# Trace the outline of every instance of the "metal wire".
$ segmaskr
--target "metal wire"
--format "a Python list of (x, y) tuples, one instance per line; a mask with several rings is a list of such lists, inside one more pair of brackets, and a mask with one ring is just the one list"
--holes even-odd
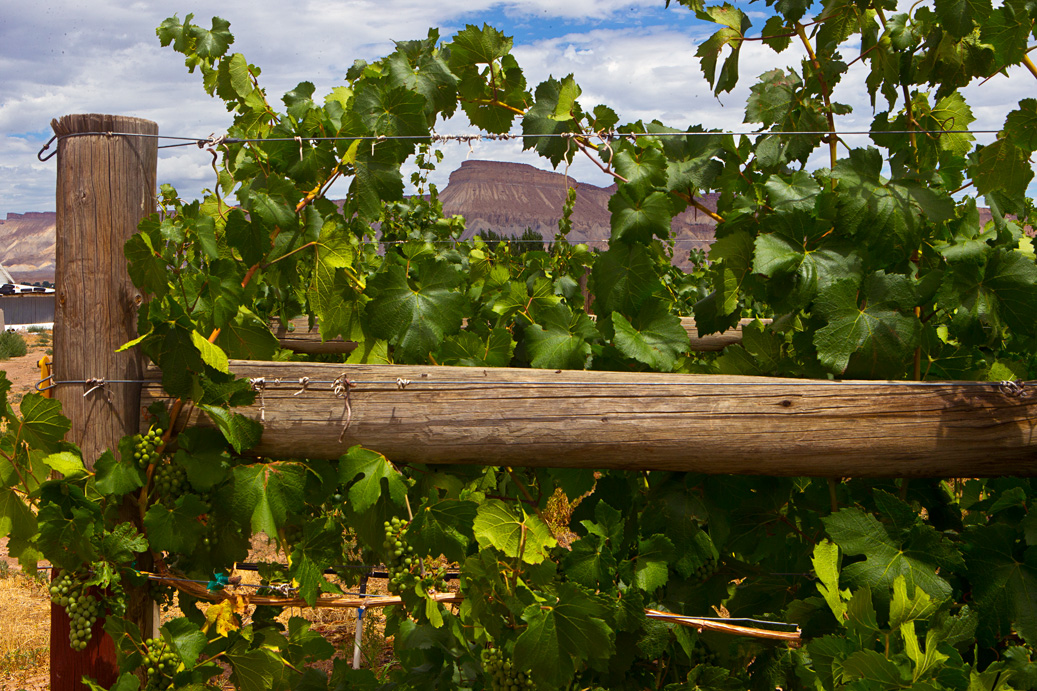
[(945, 130), (920, 129), (916, 130), (851, 130), (834, 132), (825, 130), (790, 131), (780, 130), (772, 131), (742, 130), (669, 132), (632, 132), (620, 133), (613, 130), (589, 133), (576, 132), (520, 134), (516, 133), (440, 134), (433, 133), (418, 135), (371, 135), (320, 137), (272, 137), (268, 138), (192, 137), (143, 133), (113, 132), (78, 132), (52, 137), (36, 155), (42, 162), (52, 157), (53, 153), (46, 157), (41, 156), (55, 140), (84, 136), (133, 137), (177, 141), (181, 143), (158, 146), (158, 148), (171, 148), (194, 145), (201, 148), (223, 144), (282, 142), (369, 141), (417, 141), (470, 143), (474, 141), (506, 141), (518, 139), (574, 138), (597, 139), (604, 141), (627, 138), (633, 140), (643, 137), (701, 137), (724, 136), (832, 136), (908, 135), (977, 134), (997, 134), (1001, 130), (977, 130), (965, 129)]

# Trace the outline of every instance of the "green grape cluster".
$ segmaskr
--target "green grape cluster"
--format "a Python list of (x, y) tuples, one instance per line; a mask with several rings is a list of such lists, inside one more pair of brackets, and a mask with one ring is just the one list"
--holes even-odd
[(720, 662), (720, 657), (715, 651), (700, 642), (700, 644), (694, 647), (689, 657), (692, 666), (705, 665), (718, 666)]
[(396, 593), (412, 589), (419, 584), (423, 590), (446, 590), (445, 581), (446, 571), (445, 567), (434, 567), (431, 563), (425, 564), (424, 575), (422, 575), (422, 560), (414, 552), (414, 548), (406, 543), (405, 534), (408, 523), (394, 516), (390, 521), (384, 522), (385, 536), (383, 547), (387, 556), (386, 561), (389, 574), (389, 590)]
[(169, 462), (158, 465), (153, 478), (155, 491), (159, 494), (165, 504), (170, 505), (180, 496), (190, 489), (187, 480), (186, 469), (178, 463)]
[(516, 665), (498, 649), (492, 648), (482, 650), (482, 657), (483, 667), (490, 680), (492, 691), (520, 691), (524, 689), (535, 689), (534, 685), (530, 677), (523, 671), (518, 669)]
[(719, 570), (719, 563), (715, 555), (709, 554), (706, 559), (694, 572), (693, 577), (697, 582), (702, 582), (713, 576)]
[(158, 456), (156, 452), (157, 447), (161, 444), (161, 436), (164, 430), (161, 428), (151, 427), (145, 435), (135, 435), (134, 458), (140, 467), (144, 468), (153, 463), (157, 462)]
[(100, 603), (93, 595), (84, 593), (84, 585), (82, 581), (75, 578), (63, 570), (51, 585), (49, 590), (52, 602), (64, 608), (70, 621), (70, 633), (69, 638), (72, 649), (79, 651), (84, 651), (92, 635), (92, 628), (98, 617), (100, 610)]
[(180, 664), (180, 660), (165, 641), (160, 638), (150, 638), (145, 641), (146, 651), (144, 658), (144, 666), (146, 670), (148, 680), (146, 690), (168, 689), (173, 685), (173, 676)]

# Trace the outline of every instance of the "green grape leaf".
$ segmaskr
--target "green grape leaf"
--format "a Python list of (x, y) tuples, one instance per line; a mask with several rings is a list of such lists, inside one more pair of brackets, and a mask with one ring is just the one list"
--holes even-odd
[(916, 620), (928, 620), (935, 612), (940, 603), (934, 601), (922, 588), (915, 588), (912, 594), (908, 595), (908, 588), (906, 580), (903, 575), (898, 575), (893, 584), (893, 596), (890, 606), (889, 625), (891, 629)]
[(1021, 560), (1015, 550), (1021, 534), (1016, 527), (1002, 524), (970, 528), (966, 533), (968, 574), (972, 587), (972, 596), (980, 617), (981, 642), (990, 636), (1001, 639), (1015, 631), (1030, 645), (1037, 645), (1037, 548), (1029, 547)]
[(1027, 98), (1019, 101), (1019, 107), (1008, 114), (1005, 123), (1005, 136), (1020, 149), (1028, 151), (1037, 150), (1037, 99)]
[(617, 312), (611, 313), (611, 324), (614, 330), (613, 342), (619, 351), (624, 355), (645, 364), (658, 371), (665, 372), (672, 371), (680, 354), (688, 351), (690, 344), (687, 331), (683, 328), (680, 318), (670, 312), (666, 304), (657, 299), (646, 303), (631, 322)]
[[(733, 90), (738, 80), (738, 62), (740, 49), (746, 33), (751, 26), (751, 22), (741, 10), (725, 2), (722, 6), (712, 6), (704, 10), (704, 17), (724, 26), (699, 45), (696, 55), (700, 58), (700, 63), (703, 74), (717, 95)], [(720, 54), (725, 46), (731, 46), (731, 53), (725, 61), (718, 77), (716, 67)]]
[(860, 679), (880, 685), (880, 688), (901, 688), (904, 682), (899, 669), (895, 662), (886, 658), (882, 653), (872, 650), (862, 650), (853, 653), (842, 662), (842, 674), (849, 679)]
[(61, 414), (61, 403), (57, 399), (45, 398), (41, 394), (31, 393), (24, 396), (19, 405), (22, 419), (20, 425), (21, 437), (32, 446), (43, 450), (55, 452), (59, 450), (58, 445), (71, 427), (71, 421)]
[[(255, 314), (244, 307), (240, 307), (235, 317), (222, 328), (215, 342), (224, 352), (226, 357), (237, 359), (264, 360), (271, 360), (280, 345), (267, 324)], [(196, 337), (192, 335), (193, 342)]]
[(66, 451), (48, 455), (42, 459), (42, 463), (46, 465), (54, 471), (59, 473), (66, 478), (73, 479), (86, 473), (86, 469), (80, 456), (71, 452)]
[(491, 330), (486, 337), (467, 331), (448, 337), (440, 352), (440, 363), (446, 365), (481, 367), (506, 367), (511, 361), (516, 344), (507, 328), (500, 327)]
[(934, 5), (936, 13), (943, 27), (957, 37), (964, 37), (972, 32), (976, 22), (982, 22), (987, 19), (993, 9), (990, 0), (948, 0)]
[(131, 493), (143, 486), (144, 478), (141, 470), (133, 459), (133, 439), (127, 436), (119, 445), (121, 461), (116, 460), (116, 456), (109, 450), (104, 451), (97, 459), (94, 466), (95, 479), (94, 486), (100, 494), (120, 496)]
[(389, 149), (376, 147), (373, 152), (367, 147), (360, 147), (356, 154), (353, 179), (349, 189), (350, 196), (356, 200), (356, 212), (361, 220), (377, 220), (381, 214), (383, 201), (397, 201), (402, 199), (404, 190), (403, 180), (398, 163)]
[(625, 142), (617, 148), (612, 163), (617, 173), (628, 181), (629, 185), (647, 195), (653, 190), (667, 185), (667, 160), (663, 152), (657, 149), (638, 147)]
[(407, 542), (419, 553), (435, 557), (441, 554), (453, 562), (460, 562), (464, 560), (473, 537), (472, 527), (476, 516), (478, 506), (475, 502), (450, 499), (431, 503), (427, 501), (415, 512), (407, 531)]
[(637, 555), (634, 559), (634, 583), (646, 593), (651, 593), (666, 584), (669, 573), (668, 564), (673, 561), (676, 555), (673, 543), (665, 535), (653, 535), (645, 539), (639, 540)]
[(985, 248), (979, 261), (959, 261), (950, 263), (950, 271), (945, 273), (938, 295), (939, 302), (953, 311), (952, 324), (959, 337), (966, 337), (970, 343), (983, 344), (999, 337), (1004, 326), (1023, 334), (1033, 334), (1037, 328), (1032, 318), (1034, 308), (1037, 304), (1037, 265), (1021, 253), (1000, 248)]
[[(347, 495), (353, 509), (359, 513), (364, 513), (376, 504), (383, 492), (382, 480), (386, 481), (389, 496), (394, 504), (403, 505), (407, 492), (407, 487), (402, 475), (384, 455), (357, 445), (350, 448), (339, 460), (339, 480), (342, 485), (353, 483), (349, 488)], [(363, 476), (354, 483), (358, 476)]]
[(272, 539), (277, 539), (278, 529), (284, 525), (289, 514), (299, 513), (303, 506), (307, 469), (303, 463), (280, 461), (273, 461), (265, 463), (237, 466), (232, 469), (232, 489), (230, 510), (233, 514), (251, 525), (253, 532), (262, 532)]
[(816, 544), (813, 551), (812, 562), (819, 583), (817, 588), (839, 623), (844, 624), (847, 617), (847, 603), (850, 598), (850, 591), (839, 589), (839, 550), (837, 546), (826, 539)]
[(460, 277), (455, 268), (445, 262), (427, 261), (419, 265), (416, 287), (412, 287), (404, 266), (392, 266), (370, 280), (369, 285), (375, 295), (367, 308), (369, 328), (374, 335), (396, 342), (398, 348), (407, 356), (423, 359), (440, 345), (447, 334), (459, 332), (464, 315), (465, 296), (454, 289), (460, 284)]
[(193, 329), (190, 334), (192, 342), (198, 350), (205, 364), (223, 373), (229, 373), (229, 366), (227, 354), (218, 346), (210, 342), (203, 336)]
[(161, 628), (162, 636), (178, 656), (188, 670), (196, 664), (198, 658), (208, 643), (206, 635), (201, 631), (199, 626), (183, 617), (179, 617), (166, 623)]
[(152, 550), (189, 554), (194, 550), (199, 540), (206, 533), (206, 526), (198, 521), (198, 517), (205, 512), (205, 505), (197, 495), (188, 493), (177, 499), (172, 509), (161, 503), (156, 503), (149, 507), (145, 515), (144, 523)]
[(759, 76), (758, 82), (750, 87), (750, 96), (747, 98), (744, 123), (762, 123), (765, 128), (780, 123), (788, 117), (791, 109), (796, 106), (796, 92), (803, 83), (796, 74), (779, 69), (773, 69)]
[(207, 414), (236, 452), (241, 453), (257, 445), (262, 437), (263, 428), (260, 423), (245, 416), (215, 405), (199, 404), (198, 408)]
[(29, 540), (35, 535), (37, 528), (37, 519), (18, 493), (10, 488), (0, 488), (0, 537), (12, 536), (25, 540)]
[(127, 269), (133, 283), (144, 292), (152, 294), (160, 298), (165, 295), (169, 287), (167, 280), (167, 264), (160, 252), (156, 251), (154, 243), (147, 229), (154, 226), (157, 233), (157, 223), (146, 217), (141, 223), (141, 231), (130, 238), (124, 245), (124, 254), (127, 260)]
[(574, 542), (570, 546), (570, 551), (565, 554), (562, 561), (562, 567), (567, 577), (577, 583), (591, 589), (598, 589), (602, 583), (610, 582), (616, 569), (616, 560), (611, 550), (604, 544), (605, 540), (600, 535), (592, 534)]
[(549, 527), (534, 515), (527, 515), (521, 507), (512, 507), (499, 500), (494, 499), (486, 501), (479, 505), (473, 525), (473, 533), (480, 547), (484, 549), (491, 546), (501, 551), (508, 558), (520, 558), (529, 564), (540, 564), (548, 555), (548, 550), (557, 544)]
[(560, 82), (552, 78), (540, 84), (535, 90), (535, 103), (526, 112), (521, 123), (524, 136), (523, 149), (534, 149), (556, 167), (563, 159), (571, 162), (578, 148), (561, 137), (555, 136), (545, 137), (536, 135), (557, 135), (579, 131), (580, 108), (576, 100), (582, 92), (570, 74)]
[(199, 57), (211, 59), (223, 56), (234, 41), (234, 37), (229, 30), (230, 22), (218, 17), (213, 17), (211, 21), (211, 29), (207, 30), (197, 25), (188, 26), (185, 20), (185, 29), (189, 29), (191, 35), (194, 40), (194, 51)]
[(971, 158), (968, 171), (979, 195), (984, 195), (994, 192), (1001, 192), (1014, 196), (1023, 196), (1034, 174), (1026, 151), (1022, 150), (1010, 138), (999, 138), (992, 143), (978, 148)]
[(526, 347), (531, 359), (531, 365), (536, 368), (557, 369), (584, 369), (591, 354), (591, 347), (588, 341), (598, 335), (597, 327), (592, 319), (583, 313), (572, 313), (563, 303), (540, 311), (538, 322), (527, 327), (524, 333)]
[(640, 307), (654, 292), (662, 290), (655, 263), (644, 244), (612, 242), (608, 250), (599, 255), (592, 268), (596, 311), (606, 314), (614, 311), (623, 314), (634, 314)]
[(490, 64), (502, 58), (509, 53), (512, 47), (512, 39), (488, 24), (484, 24), (482, 28), (470, 24), (457, 33), (449, 46), (449, 67), (456, 72), (466, 67), (481, 64)]
[(385, 80), (362, 80), (354, 93), (354, 107), (364, 125), (376, 136), (412, 136), (423, 135), (428, 132), (425, 114), (425, 100), (420, 94), (405, 88), (392, 86)]
[(257, 218), (254, 223), (240, 208), (234, 208), (228, 213), (225, 229), (225, 235), (227, 243), (232, 249), (236, 250), (245, 264), (251, 266), (261, 262), (270, 248), (269, 235)]
[(84, 675), (81, 682), (89, 691), (137, 691), (140, 687), (140, 680), (136, 675), (131, 672), (123, 672), (112, 686), (102, 686), (93, 681), (90, 677)]
[(822, 365), (835, 374), (844, 374), (850, 369), (854, 375), (870, 378), (897, 377), (906, 367), (910, 352), (920, 343), (921, 323), (913, 311), (916, 299), (910, 280), (900, 274), (886, 275), (880, 272), (866, 278), (863, 290), (859, 290), (857, 282), (851, 279), (837, 281), (819, 292), (816, 303), (817, 312), (825, 317), (828, 324), (815, 332), (813, 339)]
[[(262, 227), (269, 229), (278, 229), (283, 232), (290, 232), (299, 226), (299, 218), (294, 211), (294, 204), (271, 189), (272, 195), (261, 189), (249, 189), (248, 194), (248, 209), (254, 227), (257, 219), (262, 222)], [(252, 237), (259, 241), (259, 246), (250, 248), (255, 262), (245, 261), (251, 264), (262, 260), (270, 251), (271, 240), (266, 235), (266, 231), (257, 237), (255, 228)]]
[(598, 599), (575, 584), (560, 584), (557, 597), (529, 605), (521, 616), (528, 625), (515, 642), (514, 658), (521, 667), (530, 670), (534, 681), (541, 688), (566, 688), (573, 677), (576, 663), (586, 660), (603, 662), (608, 660), (615, 649), (615, 637), (608, 624), (608, 608)]
[(878, 520), (872, 515), (853, 507), (842, 509), (822, 519), (826, 530), (834, 542), (849, 556), (863, 555), (865, 559), (843, 567), (842, 576), (851, 586), (858, 587), (869, 586), (875, 596), (883, 601), (887, 600), (897, 576), (903, 576), (907, 585), (913, 588), (920, 588), (937, 601), (944, 602), (951, 594), (951, 588), (947, 581), (937, 574), (931, 555), (927, 551), (914, 549), (891, 538)]
[(241, 652), (236, 646), (225, 653), (225, 657), (231, 668), (231, 680), (240, 691), (268, 691), (274, 687), (274, 680), (282, 675), (285, 664), (284, 660), (274, 651), (268, 648), (258, 648)]
[(664, 238), (669, 237), (672, 214), (671, 202), (665, 192), (655, 191), (644, 194), (633, 185), (622, 183), (609, 200), (608, 207), (611, 214), (611, 242), (648, 243), (655, 237)]
[(248, 63), (244, 56), (238, 52), (221, 60), (218, 69), (216, 88), (216, 92), (219, 97), (227, 101), (240, 100), (244, 101), (254, 90)]
[(818, 196), (821, 192), (821, 187), (813, 177), (805, 171), (794, 171), (791, 175), (781, 176), (775, 174), (770, 176), (764, 186), (770, 206), (776, 211), (787, 209), (806, 211), (813, 210)]

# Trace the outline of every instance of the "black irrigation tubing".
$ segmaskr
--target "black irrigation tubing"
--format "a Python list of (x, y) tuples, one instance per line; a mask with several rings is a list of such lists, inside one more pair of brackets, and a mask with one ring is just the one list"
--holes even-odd
[(109, 132), (81, 132), (52, 136), (36, 155), (43, 162), (51, 157), (41, 157), (55, 140), (84, 136), (131, 137), (179, 141), (179, 144), (163, 145), (158, 148), (169, 148), (194, 145), (200, 148), (225, 144), (276, 142), (299, 142), (350, 141), (385, 141), (398, 140), (469, 143), (477, 141), (503, 141), (521, 139), (561, 138), (570, 139), (580, 137), (605, 141), (627, 138), (634, 140), (640, 137), (778, 136), (820, 136), (887, 135), (998, 134), (1000, 130), (959, 129), (951, 130), (916, 129), (912, 130), (852, 130), (831, 132), (826, 130), (788, 131), (739, 131), (643, 132), (618, 133), (614, 131), (587, 133), (578, 132), (529, 134), (507, 133), (466, 134), (384, 135), (371, 135), (320, 137), (307, 136), (262, 138), (208, 137), (190, 137), (143, 133)]

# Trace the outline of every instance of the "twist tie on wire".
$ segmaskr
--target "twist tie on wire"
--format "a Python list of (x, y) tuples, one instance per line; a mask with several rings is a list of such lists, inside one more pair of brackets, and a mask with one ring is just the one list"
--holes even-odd
[(297, 396), (307, 391), (307, 388), (310, 382), (310, 377), (304, 376), (299, 378), (299, 383), (301, 388), (292, 395)]
[(200, 139), (196, 142), (199, 149), (208, 148), (214, 149), (227, 141), (227, 136), (223, 134), (217, 136), (215, 133), (211, 133), (209, 137), (205, 139)]
[(300, 162), (304, 161), (303, 160), (303, 144), (302, 137), (297, 135), (293, 139), (299, 144), (299, 154)]
[(285, 598), (293, 598), (297, 592), (298, 589), (293, 587), (288, 583), (281, 583), (277, 584), (270, 584), (265, 587)]
[(340, 433), (338, 440), (340, 444), (343, 440), (346, 432), (351, 425), (352, 413), (350, 399), (350, 389), (356, 386), (349, 381), (345, 373), (335, 379), (332, 385), (332, 390), (335, 396), (339, 398), (343, 398), (345, 406), (344, 413), (346, 416), (346, 421)]
[(404, 390), (406, 386), (412, 382), (410, 380), (400, 377), (398, 377), (396, 381), (397, 388), (401, 390)]
[(1031, 393), (1026, 387), (1026, 383), (1021, 380), (1004, 380), (998, 383), (998, 389), (1002, 394), (1016, 397), (1022, 399), (1030, 397)]
[(230, 579), (226, 574), (214, 572), (213, 579), (208, 582), (207, 587), (208, 591), (216, 592), (222, 590), (227, 586), (230, 585)]
[(84, 392), (83, 396), (84, 398), (100, 388), (105, 395), (106, 399), (110, 404), (111, 400), (111, 395), (107, 388), (104, 378), (90, 378), (84, 381), (84, 385), (91, 387)]
[(266, 382), (264, 377), (257, 377), (248, 379), (250, 389), (258, 394), (260, 402), (260, 413), (261, 421), (265, 422), (265, 402), (263, 393), (266, 387)]

